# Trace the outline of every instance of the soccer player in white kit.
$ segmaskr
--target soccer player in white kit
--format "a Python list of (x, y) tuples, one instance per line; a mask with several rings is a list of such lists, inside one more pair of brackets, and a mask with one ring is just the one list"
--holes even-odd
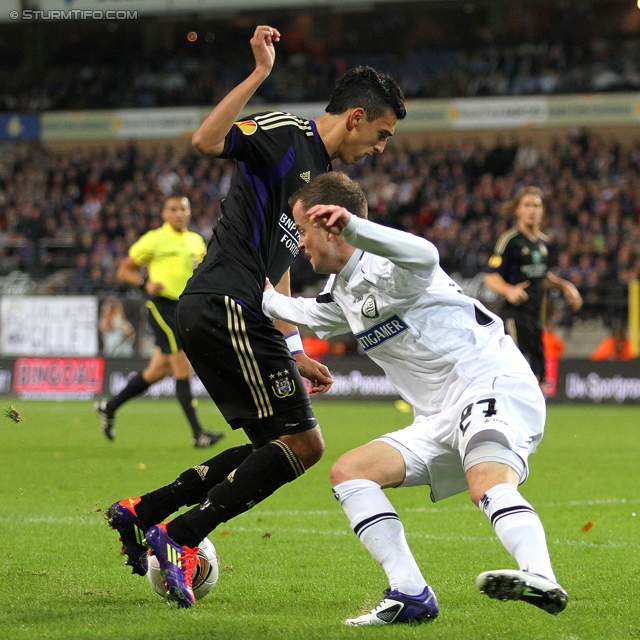
[(321, 339), (352, 331), (365, 353), (381, 366), (402, 397), (414, 408), (414, 423), (344, 454), (331, 468), (333, 490), (358, 537), (388, 575), (389, 586), (382, 601), (368, 613), (345, 621), (349, 625), (377, 625), (435, 618), (439, 611), (436, 596), (426, 582), (408, 546), (399, 517), (382, 490), (389, 487), (429, 485), (434, 502), (469, 489), (471, 499), (489, 519), (499, 539), (516, 561), (520, 570), (484, 571), (475, 582), (482, 593), (501, 600), (524, 600), (554, 615), (565, 609), (569, 597), (556, 580), (549, 557), (544, 530), (538, 515), (517, 489), (528, 476), (528, 458), (542, 438), (545, 418), (545, 401), (529, 365), (505, 330), (502, 321), (476, 300), (464, 294), (439, 266), (437, 248), (428, 240), (366, 221), (367, 203), (361, 188), (344, 174), (332, 172), (316, 178), (291, 198), (301, 248), (309, 256), (315, 272), (331, 274), (323, 293), (315, 299), (285, 297), (266, 284), (262, 308), (267, 315), (311, 328)]

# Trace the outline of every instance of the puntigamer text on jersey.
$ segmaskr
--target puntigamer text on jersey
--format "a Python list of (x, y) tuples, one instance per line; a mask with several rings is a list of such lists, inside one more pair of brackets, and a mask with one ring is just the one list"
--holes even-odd
[(363, 349), (367, 351), (380, 345), (389, 339), (394, 337), (406, 331), (408, 327), (403, 320), (395, 315), (360, 333), (355, 336)]

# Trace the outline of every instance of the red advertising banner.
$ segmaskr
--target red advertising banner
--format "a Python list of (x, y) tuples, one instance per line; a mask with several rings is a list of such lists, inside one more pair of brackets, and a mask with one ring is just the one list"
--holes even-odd
[(104, 376), (104, 359), (100, 357), (83, 358), (79, 357), (61, 357), (57, 358), (49, 357), (21, 357), (16, 360), (14, 370), (14, 391), (21, 396), (27, 398), (49, 398), (53, 399), (82, 398), (90, 398), (102, 391)]

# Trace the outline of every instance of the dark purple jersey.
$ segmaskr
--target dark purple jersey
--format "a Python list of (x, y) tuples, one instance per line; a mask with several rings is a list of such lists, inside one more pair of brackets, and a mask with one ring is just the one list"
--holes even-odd
[(488, 262), (487, 273), (499, 273), (505, 281), (512, 285), (527, 281), (531, 282), (526, 291), (528, 299), (520, 305), (514, 307), (506, 299), (501, 314), (510, 313), (524, 314), (539, 319), (545, 294), (543, 282), (547, 273), (552, 267), (554, 263), (554, 252), (549, 245), (549, 237), (539, 232), (537, 239), (532, 241), (519, 231), (515, 226), (501, 235), (496, 244), (493, 254)]
[(283, 112), (267, 112), (255, 114), (240, 122), (235, 123), (226, 137), (224, 150), (220, 157), (234, 159), (236, 163), (229, 192), (221, 207), (222, 215), (210, 241), (205, 259), (196, 270), (187, 285), (183, 294), (200, 293), (218, 293), (235, 298), (257, 311), (261, 310), (262, 294), (266, 276), (274, 285), (280, 280), (298, 253), (298, 235), (288, 200), (296, 191), (315, 177), (332, 169), (329, 157), (314, 123)]

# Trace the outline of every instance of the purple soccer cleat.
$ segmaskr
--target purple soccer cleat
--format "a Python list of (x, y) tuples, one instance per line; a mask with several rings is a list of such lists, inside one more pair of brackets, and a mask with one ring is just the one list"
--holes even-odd
[(132, 572), (142, 576), (146, 575), (147, 569), (147, 556), (148, 550), (144, 544), (144, 538), (147, 529), (138, 518), (135, 507), (140, 500), (139, 496), (122, 500), (112, 504), (107, 513), (107, 520), (110, 526), (119, 532), (122, 545), (122, 554), (127, 556), (126, 565), (132, 566)]
[(169, 594), (178, 600), (178, 606), (185, 608), (196, 606), (196, 601), (192, 586), (192, 575), (198, 560), (198, 548), (191, 548), (177, 544), (169, 536), (166, 530), (166, 524), (162, 523), (150, 528), (146, 534), (146, 543), (159, 562), (161, 573)]

